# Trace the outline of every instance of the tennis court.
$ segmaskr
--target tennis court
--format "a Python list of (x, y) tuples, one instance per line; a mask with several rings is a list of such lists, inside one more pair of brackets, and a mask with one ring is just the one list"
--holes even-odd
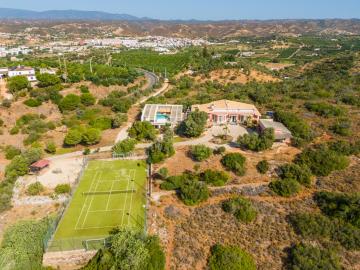
[(84, 242), (96, 242), (97, 238), (100, 242), (110, 233), (108, 232), (117, 227), (140, 229), (144, 229), (145, 215), (146, 193), (146, 162), (137, 160), (125, 160), (103, 161), (98, 160), (89, 162), (71, 201), (56, 230), (53, 238), (49, 245), (49, 250), (68, 250), (82, 248), (84, 247)]

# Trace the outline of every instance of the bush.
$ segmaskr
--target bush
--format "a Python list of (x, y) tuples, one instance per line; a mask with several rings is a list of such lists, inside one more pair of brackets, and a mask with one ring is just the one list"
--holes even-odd
[(123, 123), (127, 122), (128, 119), (127, 114), (121, 113), (117, 113), (113, 119), (112, 120), (112, 128), (119, 128)]
[(13, 146), (9, 145), (5, 147), (5, 158), (9, 160), (11, 160), (16, 156), (21, 154), (21, 150)]
[(194, 145), (196, 146), (192, 146), (190, 150), (190, 153), (192, 157), (195, 161), (203, 161), (207, 159), (211, 156), (213, 152), (211, 148), (207, 147), (204, 145)]
[(43, 73), (45, 74), (38, 74), (37, 77), (38, 83), (38, 87), (42, 87), (40, 88), (47, 87), (57, 85), (61, 83), (61, 81), (59, 77), (53, 74)]
[(290, 269), (297, 270), (309, 270), (318, 269), (337, 270), (341, 270), (342, 268), (339, 263), (339, 259), (333, 251), (328, 249), (321, 249), (317, 247), (312, 246), (301, 243), (301, 244), (296, 245), (291, 249), (289, 257), (290, 265)]
[(236, 174), (240, 176), (244, 175), (246, 170), (245, 167), (246, 158), (240, 154), (238, 153), (228, 153), (230, 154), (226, 154), (221, 160), (222, 165), (227, 169), (230, 170)]
[(44, 240), (51, 222), (49, 219), (44, 219), (40, 221), (21, 221), (10, 227), (5, 231), (1, 245), (0, 252), (0, 269), (42, 269), (42, 260), (44, 249)]
[(85, 106), (90, 106), (95, 104), (96, 100), (96, 99), (92, 94), (88, 93), (83, 93), (83, 95), (82, 93), (80, 97), (81, 103)]
[(99, 143), (99, 142), (101, 139), (101, 132), (99, 129), (93, 128), (87, 128), (83, 131), (82, 136), (82, 140), (80, 141), (86, 145), (93, 145)]
[(18, 134), (20, 130), (18, 126), (14, 126), (10, 131), (10, 133), (9, 131), (10, 135), (14, 135)]
[(334, 225), (330, 219), (320, 214), (299, 213), (297, 214), (292, 214), (290, 217), (290, 221), (296, 232), (304, 237), (311, 238), (317, 238), (315, 239), (324, 238), (330, 238), (333, 233), (334, 229)]
[(130, 129), (128, 131), (130, 137), (135, 139), (139, 141), (152, 141), (156, 139), (156, 131), (154, 127), (155, 126), (152, 126), (150, 122), (145, 122), (147, 121), (142, 122), (139, 121), (135, 122), (134, 123)]
[(268, 172), (269, 168), (269, 164), (267, 160), (263, 160), (259, 162), (258, 163), (256, 166), (257, 171), (261, 174), (266, 174)]
[(30, 84), (26, 76), (15, 76), (13, 77), (8, 79), (8, 89), (9, 89), (11, 93), (15, 93), (27, 88), (30, 88)]
[(206, 170), (202, 173), (200, 175), (200, 179), (206, 183), (207, 184), (214, 186), (223, 186), (227, 183), (229, 179), (229, 175), (226, 173), (222, 171), (218, 171), (207, 169), (209, 170)]
[(302, 153), (297, 156), (295, 163), (304, 166), (304, 165), (308, 167), (314, 175), (319, 176), (325, 176), (329, 175), (332, 171), (345, 169), (349, 164), (349, 160), (345, 156), (335, 152), (327, 147), (326, 145), (317, 145), (316, 147), (310, 148), (305, 149)]
[(232, 246), (224, 246), (217, 244), (211, 248), (211, 255), (209, 259), (209, 269), (212, 270), (256, 270), (256, 265), (252, 256), (243, 250), (238, 247)]
[(98, 129), (103, 130), (111, 129), (112, 127), (112, 119), (107, 117), (99, 117), (94, 120), (90, 121), (89, 124), (91, 126)]
[(219, 146), (221, 147), (217, 147), (214, 151), (214, 154), (219, 155), (221, 155), (225, 153), (226, 152), (226, 148), (223, 146)]
[(26, 145), (26, 146), (38, 141), (40, 139), (41, 135), (35, 132), (30, 132), (28, 136), (28, 137), (23, 140), (24, 145)]
[(54, 190), (56, 194), (69, 194), (71, 191), (71, 186), (68, 184), (58, 184), (55, 188), (55, 190)]
[(36, 182), (34, 183), (29, 185), (26, 192), (28, 195), (33, 196), (39, 195), (43, 190), (44, 192), (44, 187), (40, 182)]
[(163, 167), (162, 169), (161, 167), (157, 173), (161, 179), (166, 179), (168, 176), (169, 172), (167, 168)]
[(48, 142), (46, 145), (45, 151), (50, 154), (55, 154), (56, 152), (56, 146), (54, 142)]
[(124, 140), (119, 142), (115, 145), (113, 146), (112, 151), (116, 154), (125, 155), (130, 153), (134, 151), (137, 141), (133, 139), (126, 139)]
[(351, 122), (347, 120), (343, 119), (344, 120), (338, 120), (340, 121), (336, 123), (331, 126), (330, 129), (332, 132), (341, 136), (350, 136), (351, 134)]
[(75, 146), (82, 142), (82, 132), (78, 129), (70, 129), (66, 135), (64, 139), (64, 144), (68, 146)]
[(195, 178), (187, 177), (180, 183), (180, 199), (187, 205), (192, 206), (200, 203), (207, 200), (209, 196), (209, 191), (207, 187), (204, 183), (198, 181), (196, 177)]
[(316, 193), (314, 198), (322, 212), (326, 215), (330, 217), (337, 218), (346, 222), (348, 222), (357, 227), (360, 228), (360, 195), (355, 193), (356, 194), (337, 193), (327, 192), (323, 192), (325, 191)]
[(322, 102), (318, 103), (306, 103), (305, 106), (309, 111), (312, 111), (317, 113), (318, 115), (326, 117), (336, 116), (340, 116), (344, 114), (345, 112), (342, 108), (335, 106)]
[(249, 223), (253, 221), (256, 217), (257, 216), (257, 212), (255, 208), (252, 205), (250, 200), (241, 197), (237, 197), (224, 201), (222, 204), (222, 208), (225, 212), (233, 214), (237, 220), (245, 223)]
[(269, 188), (275, 193), (280, 196), (287, 197), (293, 196), (293, 195), (297, 194), (300, 190), (300, 184), (294, 179), (284, 179), (280, 180), (276, 180), (272, 181), (269, 185)]
[(74, 94), (70, 94), (66, 96), (59, 102), (59, 108), (62, 112), (67, 111), (73, 111), (79, 107), (81, 101), (79, 96), (78, 96)]
[(82, 85), (81, 84), (80, 88), (81, 93), (85, 94), (83, 93), (89, 93), (89, 89), (88, 86)]
[(26, 105), (30, 107), (38, 107), (43, 103), (40, 100), (31, 98), (23, 102)]
[(148, 162), (154, 164), (159, 163), (172, 156), (176, 153), (175, 152), (173, 145), (173, 140), (172, 133), (168, 132), (164, 135), (163, 139), (164, 140), (155, 142), (151, 147), (147, 149), (148, 157)]
[(275, 139), (274, 134), (274, 130), (272, 129), (266, 129), (262, 134), (258, 135), (257, 133), (247, 134), (244, 135), (239, 137), (237, 141), (241, 147), (242, 147), (249, 150), (256, 151), (261, 151), (266, 150), (272, 147), (273, 144)]
[(302, 166), (300, 166), (296, 164), (290, 163), (292, 164), (286, 164), (279, 167), (278, 170), (279, 177), (282, 179), (293, 179), (300, 183), (301, 184), (307, 187), (309, 187), (311, 183), (311, 172), (307, 166), (306, 165)]
[(186, 120), (181, 123), (178, 129), (178, 133), (181, 135), (192, 138), (193, 137), (199, 137), (204, 132), (208, 117), (207, 113), (198, 111), (194, 111), (196, 112), (191, 112)]

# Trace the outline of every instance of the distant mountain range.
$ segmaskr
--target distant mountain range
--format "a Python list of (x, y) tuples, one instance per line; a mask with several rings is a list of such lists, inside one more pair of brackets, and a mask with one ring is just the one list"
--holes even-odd
[(97, 20), (108, 21), (112, 20), (133, 21), (137, 21), (149, 19), (150, 18), (140, 18), (127, 14), (119, 14), (96, 11), (65, 10), (56, 10), (40, 11), (42, 12), (35, 11), (16, 9), (4, 8), (0, 8), (0, 19), (12, 19), (35, 20)]

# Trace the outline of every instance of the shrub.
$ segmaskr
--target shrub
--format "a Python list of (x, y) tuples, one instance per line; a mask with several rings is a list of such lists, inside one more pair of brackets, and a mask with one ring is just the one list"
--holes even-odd
[(111, 129), (112, 127), (112, 119), (107, 117), (99, 117), (94, 120), (90, 121), (89, 124), (91, 126), (98, 129), (103, 130)]
[(336, 134), (343, 136), (347, 136), (351, 135), (351, 122), (347, 120), (343, 119), (344, 120), (338, 120), (340, 121), (334, 124), (330, 127), (330, 130)]
[(239, 137), (237, 141), (241, 147), (254, 151), (261, 151), (266, 150), (272, 147), (273, 144), (275, 139), (274, 134), (274, 130), (272, 129), (266, 129), (262, 134), (258, 135), (257, 133), (247, 134), (244, 135)]
[(181, 123), (178, 129), (178, 133), (187, 137), (198, 137), (204, 132), (208, 117), (207, 113), (198, 111), (194, 111), (196, 112), (191, 112), (186, 120)]
[(326, 249), (321, 249), (317, 247), (312, 246), (301, 243), (301, 244), (296, 245), (291, 249), (289, 257), (290, 265), (290, 269), (297, 270), (304, 270), (321, 269), (334, 270), (338, 270), (342, 269), (339, 262), (339, 259), (332, 250)]
[(312, 111), (317, 113), (318, 115), (326, 117), (335, 116), (340, 116), (344, 114), (344, 110), (342, 108), (328, 104), (323, 102), (318, 102), (320, 103), (306, 103), (305, 106), (309, 111)]
[(257, 171), (261, 174), (266, 174), (268, 172), (269, 168), (269, 164), (267, 160), (263, 160), (259, 162), (258, 163), (256, 166)]
[(205, 183), (199, 182), (196, 177), (192, 179), (189, 177), (184, 179), (183, 180), (180, 185), (180, 199), (187, 205), (192, 206), (207, 200), (209, 196), (209, 191)]
[(160, 243), (159, 237), (155, 236), (151, 236), (147, 237), (146, 242), (145, 241), (146, 248), (149, 252), (150, 258), (149, 258), (146, 270), (163, 270), (165, 267), (166, 260), (164, 251), (163, 250)]
[(292, 196), (298, 193), (300, 189), (300, 185), (296, 180), (292, 179), (283, 179), (281, 180), (276, 180), (272, 181), (269, 185), (270, 189), (279, 196), (288, 197)]
[(113, 146), (112, 151), (116, 154), (124, 155), (127, 154), (132, 153), (130, 152), (134, 151), (137, 141), (133, 139), (126, 139), (124, 140), (119, 142), (115, 145)]
[(46, 234), (51, 223), (51, 219), (44, 219), (40, 221), (22, 221), (11, 226), (5, 231), (1, 245), (0, 252), (0, 269), (42, 269), (42, 260), (44, 248), (44, 242)]
[(316, 147), (310, 148), (305, 149), (302, 153), (297, 156), (295, 163), (302, 166), (304, 165), (308, 167), (314, 175), (319, 176), (325, 176), (329, 175), (332, 171), (345, 169), (349, 165), (349, 160), (345, 156), (335, 152), (331, 150), (325, 145), (317, 145)]
[(24, 145), (26, 145), (26, 146), (31, 144), (39, 140), (41, 136), (39, 136), (41, 135), (35, 132), (30, 132), (28, 136), (28, 137), (23, 140)]
[(30, 88), (30, 84), (28, 80), (25, 76), (15, 76), (13, 77), (8, 79), (8, 89), (9, 89), (11, 93), (15, 93), (27, 88)]
[(71, 191), (71, 186), (68, 184), (58, 184), (55, 188), (55, 190), (54, 190), (56, 194), (69, 194)]
[(80, 88), (81, 93), (85, 94), (83, 93), (89, 93), (89, 87), (84, 85), (81, 85)]
[(301, 184), (307, 187), (309, 187), (311, 183), (311, 172), (307, 166), (306, 165), (302, 166), (300, 166), (296, 164), (290, 163), (292, 164), (286, 164), (279, 167), (278, 170), (279, 177), (282, 179), (293, 179), (300, 183)]
[(246, 170), (245, 167), (246, 158), (240, 154), (238, 153), (228, 153), (230, 154), (226, 154), (221, 160), (222, 165), (229, 170), (240, 176), (244, 175)]
[(175, 152), (173, 145), (173, 139), (172, 134), (171, 132), (167, 132), (164, 136), (163, 140), (155, 142), (151, 147), (147, 149), (148, 157), (148, 162), (151, 163), (156, 164), (154, 163), (159, 163), (172, 156), (176, 153)]
[(348, 223), (339, 222), (336, 229), (332, 236), (332, 239), (339, 242), (342, 246), (349, 250), (360, 250), (360, 229)]
[(4, 99), (1, 104), (1, 106), (3, 106), (5, 108), (10, 108), (12, 103), (10, 99)]
[(10, 135), (14, 135), (19, 133), (20, 130), (18, 126), (14, 126), (10, 131), (10, 133), (9, 131)]
[(21, 150), (13, 146), (9, 145), (5, 147), (5, 158), (9, 160), (11, 160), (16, 156), (21, 154)]
[(81, 102), (84, 106), (90, 106), (95, 104), (96, 100), (96, 98), (90, 93), (85, 93), (81, 94), (80, 98)]
[(325, 191), (316, 193), (314, 198), (322, 212), (327, 216), (337, 218), (350, 223), (359, 228), (360, 228), (360, 195), (355, 193), (356, 194), (337, 193), (327, 192), (323, 192)]
[(238, 247), (232, 246), (224, 246), (217, 244), (211, 248), (211, 255), (209, 259), (209, 269), (212, 270), (256, 270), (256, 265), (252, 256), (243, 250)]
[(50, 154), (55, 154), (56, 152), (56, 146), (54, 142), (48, 142), (46, 145), (45, 151)]
[(211, 156), (213, 152), (211, 148), (207, 147), (204, 145), (196, 145), (191, 147), (190, 152), (191, 155), (195, 161), (203, 161), (207, 159)]
[(26, 105), (30, 107), (38, 107), (43, 103), (40, 100), (31, 98), (23, 102)]
[(253, 221), (256, 217), (257, 216), (257, 212), (255, 208), (252, 205), (250, 200), (240, 197), (236, 197), (231, 199), (227, 200), (222, 203), (222, 208), (225, 212), (233, 214), (237, 220), (245, 223), (249, 223)]
[(130, 129), (128, 131), (130, 137), (135, 139), (139, 141), (143, 141), (143, 140), (147, 141), (151, 141), (155, 140), (156, 136), (156, 131), (154, 127), (155, 126), (152, 126), (150, 122), (145, 122), (147, 121), (142, 122), (139, 121), (135, 122), (134, 123)]
[(93, 145), (99, 143), (99, 142), (101, 139), (101, 132), (99, 129), (93, 128), (87, 128), (83, 131), (82, 136), (82, 143), (86, 144), (87, 145)]
[(44, 187), (40, 182), (36, 182), (34, 183), (29, 185), (27, 189), (26, 193), (31, 196), (39, 195), (43, 190), (44, 192)]
[(81, 143), (82, 139), (82, 132), (78, 129), (70, 129), (66, 135), (64, 139), (64, 144), (68, 146), (74, 146), (80, 143)]
[(355, 154), (355, 155), (360, 153), (360, 142), (351, 143), (347, 141), (343, 141), (339, 140), (340, 141), (334, 141), (327, 143), (327, 146), (330, 148), (328, 149), (334, 151), (337, 153), (342, 155), (349, 156)]
[(80, 104), (80, 97), (74, 94), (70, 94), (66, 96), (59, 102), (59, 107), (62, 112), (67, 111), (73, 111), (78, 108), (78, 107)]
[(166, 179), (168, 176), (169, 172), (167, 168), (163, 167), (162, 169), (161, 167), (157, 173), (160, 177), (162, 179)]
[(38, 86), (44, 88), (42, 87), (47, 87), (57, 85), (61, 83), (61, 81), (59, 77), (53, 74), (43, 73), (45, 74), (38, 74), (37, 77), (38, 82)]
[(127, 122), (128, 119), (127, 114), (121, 113), (117, 113), (113, 119), (112, 120), (112, 128), (119, 128), (123, 123)]
[(297, 214), (292, 214), (290, 217), (290, 221), (296, 232), (304, 237), (317, 238), (330, 238), (333, 233), (334, 229), (334, 225), (330, 219), (320, 214), (299, 213)]
[(208, 169), (201, 173), (200, 178), (201, 180), (210, 185), (217, 186), (224, 186), (227, 182), (229, 179), (229, 175), (226, 173), (222, 171), (217, 171)]

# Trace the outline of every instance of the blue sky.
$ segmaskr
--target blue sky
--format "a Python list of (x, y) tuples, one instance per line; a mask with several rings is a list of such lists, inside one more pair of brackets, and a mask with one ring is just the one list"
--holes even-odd
[(28, 9), (34, 10), (65, 9), (96, 10), (117, 13), (126, 13), (141, 17), (145, 16), (160, 19), (199, 19), (203, 20), (210, 19), (214, 20), (229, 19), (277, 19), (300, 18), (360, 18), (360, 0), (62, 0), (58, 1), (52, 0), (0, 0), (0, 7)]

